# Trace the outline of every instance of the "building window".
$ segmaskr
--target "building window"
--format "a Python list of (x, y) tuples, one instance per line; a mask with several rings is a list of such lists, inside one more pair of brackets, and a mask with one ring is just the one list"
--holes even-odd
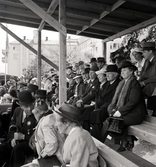
[(96, 47), (96, 52), (98, 52), (98, 47)]
[(112, 49), (112, 45), (110, 45), (110, 49)]
[(13, 51), (14, 50), (17, 48), (13, 47)]
[(116, 43), (114, 43), (113, 46), (113, 48), (116, 48)]

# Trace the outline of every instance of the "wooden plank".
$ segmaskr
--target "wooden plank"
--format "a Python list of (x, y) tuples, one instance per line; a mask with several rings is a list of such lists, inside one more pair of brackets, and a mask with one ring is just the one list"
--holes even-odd
[(155, 23), (156, 23), (156, 16), (148, 20), (136, 25), (132, 27), (122, 31), (110, 37), (103, 40), (103, 42), (106, 42), (111, 41), (117, 38), (130, 33), (139, 29), (146, 27)]
[(147, 125), (141, 125), (143, 126), (139, 125), (133, 125), (135, 126), (130, 126), (128, 130), (128, 133), (132, 135), (136, 136), (141, 139), (149, 142), (156, 145), (156, 135), (155, 131), (156, 133), (156, 127), (154, 130), (152, 126), (152, 129), (151, 126)]
[[(47, 15), (48, 14), (52, 15), (54, 12), (59, 3), (59, 1), (57, 0), (52, 0), (52, 1), (47, 11)], [(38, 30), (41, 31), (43, 28), (45, 24), (45, 22), (46, 21), (42, 20), (39, 26)]]
[[(0, 22), (0, 27), (5, 31), (19, 42), (22, 44), (31, 51), (35, 54), (37, 55), (37, 51), (32, 47), (20, 38), (11, 31), (1, 23)], [(58, 70), (58, 66), (56, 65), (44, 56), (42, 55), (41, 54), (41, 58), (46, 62), (56, 69)]]
[(147, 116), (145, 120), (152, 123), (156, 124), (156, 117), (151, 116)]
[(139, 0), (126, 0), (127, 2), (134, 3), (134, 5), (137, 4), (143, 5), (147, 7), (149, 7), (156, 8), (156, 2), (155, 1), (151, 1)]
[[(123, 156), (131, 161), (140, 167), (155, 167), (155, 165), (148, 161), (149, 160), (144, 159), (141, 157), (130, 151), (126, 150), (122, 152), (119, 152), (117, 153)], [(116, 151), (119, 147), (119, 145), (114, 144), (114, 142), (115, 141), (106, 139), (105, 144), (112, 149)]]
[(106, 160), (108, 167), (140, 167), (128, 159), (121, 155), (117, 152), (112, 149), (106, 145), (97, 140), (98, 139), (93, 138), (94, 141), (97, 147), (98, 147), (99, 153), (103, 158), (104, 156), (105, 161)]
[(81, 31), (77, 31), (77, 33), (75, 34), (79, 35), (79, 34), (87, 29), (95, 24), (110, 13), (116, 9), (124, 3), (125, 3), (125, 0), (119, 0), (112, 6), (110, 11), (104, 11), (99, 15), (99, 19), (93, 19), (90, 21), (90, 25), (88, 26), (84, 25), (86, 26), (83, 26)]
[(56, 20), (51, 16), (48, 14), (41, 8), (37, 5), (31, 0), (27, 1), (29, 0), (19, 0), (24, 4), (35, 13), (39, 16), (45, 21), (53, 27), (58, 31), (65, 35), (66, 37), (66, 27), (65, 27), (62, 25)]
[[(62, 103), (67, 101), (67, 95), (66, 91), (67, 93), (66, 86), (66, 36), (64, 34), (60, 33), (59, 34), (59, 43), (60, 47), (59, 64), (59, 105), (61, 106)], [(66, 26), (66, 5), (67, 1), (65, 0), (59, 0), (59, 21), (62, 25)]]

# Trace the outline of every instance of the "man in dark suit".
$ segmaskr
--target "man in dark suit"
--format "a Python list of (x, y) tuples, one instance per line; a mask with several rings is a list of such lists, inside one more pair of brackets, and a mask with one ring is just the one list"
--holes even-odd
[[(10, 126), (8, 135), (7, 140), (6, 142), (0, 145), (0, 166), (3, 166), (5, 163), (5, 167), (19, 167), (24, 164), (25, 160), (25, 157), (30, 155), (34, 153), (32, 149), (29, 146), (29, 140), (36, 126), (36, 120), (33, 114), (32, 115), (32, 110), (34, 107), (35, 98), (32, 95), (30, 91), (29, 91), (26, 90), (19, 93), (19, 101), (20, 107), (18, 107), (16, 108), (12, 118)], [(10, 159), (10, 163), (9, 161)]]
[(156, 102), (155, 104), (156, 98), (156, 93), (153, 92), (156, 92), (156, 46), (155, 42), (145, 42), (143, 45), (143, 54), (146, 61), (144, 65), (142, 73), (139, 80), (141, 85), (143, 89), (143, 92), (145, 96), (146, 99), (147, 97), (147, 108), (151, 110), (153, 110), (153, 116), (156, 116)]
[(91, 102), (94, 101), (95, 101), (96, 96), (96, 92), (98, 92), (100, 85), (100, 83), (97, 77), (96, 72), (97, 70), (98, 72), (98, 67), (95, 66), (91, 67), (89, 74), (90, 78), (90, 80), (87, 86), (86, 87), (84, 94), (80, 97), (82, 98), (76, 102), (77, 107), (81, 108), (83, 106), (85, 107), (81, 109), (81, 119), (83, 122), (83, 128), (89, 131), (90, 131), (90, 112), (94, 110), (94, 106), (90, 106)]
[(90, 120), (93, 127), (92, 128), (91, 134), (95, 137), (99, 139), (100, 141), (100, 131), (102, 127), (103, 123), (109, 116), (107, 109), (107, 108), (111, 102), (112, 99), (116, 90), (116, 88), (118, 84), (120, 81), (118, 73), (118, 69), (116, 65), (108, 65), (106, 69), (106, 70), (107, 84), (106, 82), (102, 90), (99, 91), (102, 91), (98, 94), (97, 105), (97, 110), (93, 111), (91, 114)]

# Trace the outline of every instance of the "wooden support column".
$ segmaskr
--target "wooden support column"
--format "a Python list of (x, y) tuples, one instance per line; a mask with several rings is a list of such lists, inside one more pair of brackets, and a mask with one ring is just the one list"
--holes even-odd
[[(66, 37), (63, 33), (59, 32), (59, 41), (60, 49), (59, 66), (59, 106), (64, 102), (68, 101), (67, 100), (67, 96), (66, 79)], [(61, 24), (66, 27), (66, 0), (59, 0), (59, 20), (60, 24)]]
[(107, 43), (105, 42), (103, 42), (103, 54), (106, 61), (107, 59)]
[(37, 59), (37, 80), (39, 89), (41, 89), (41, 32), (42, 31), (38, 30), (38, 46)]

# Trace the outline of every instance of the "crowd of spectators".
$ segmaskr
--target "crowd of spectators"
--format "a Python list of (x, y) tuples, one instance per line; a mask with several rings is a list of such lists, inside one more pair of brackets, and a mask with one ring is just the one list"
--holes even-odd
[[(78, 118), (81, 123), (82, 128), (89, 132), (93, 136), (104, 143), (108, 134), (107, 130), (108, 122), (110, 116), (116, 117), (120, 117), (124, 119), (124, 129), (122, 134), (118, 135), (111, 133), (110, 134), (114, 139), (115, 143), (120, 144), (118, 151), (123, 151), (127, 149), (131, 151), (134, 145), (135, 136), (129, 136), (127, 133), (128, 126), (142, 123), (145, 117), (145, 115), (150, 113), (152, 116), (156, 116), (156, 108), (155, 104), (156, 98), (156, 50), (155, 43), (151, 42), (145, 42), (142, 48), (135, 48), (131, 51), (131, 55), (135, 59), (135, 63), (128, 60), (119, 54), (111, 58), (112, 63), (108, 65), (104, 57), (92, 57), (89, 62), (80, 61), (74, 64), (68, 64), (66, 69), (67, 77), (67, 100), (66, 104), (63, 104), (63, 108), (67, 108), (75, 110), (75, 112), (79, 111), (79, 115), (75, 116), (72, 112), (68, 113), (61, 110), (61, 118), (58, 119), (53, 118), (52, 111), (59, 103), (59, 77), (58, 72), (53, 69), (49, 70), (49, 73), (42, 77), (40, 90), (37, 85), (37, 78), (33, 78), (26, 82), (22, 76), (17, 82), (12, 77), (6, 84), (0, 87), (1, 104), (8, 103), (12, 103), (11, 109), (7, 112), (8, 116), (7, 118), (10, 122), (15, 121), (15, 114), (19, 111), (19, 106), (22, 113), (24, 110), (27, 116), (27, 110), (30, 110), (34, 117), (38, 123), (37, 127), (43, 128), (42, 123), (47, 129), (49, 120), (51, 120), (51, 126), (53, 130), (52, 135), (47, 137), (60, 141), (60, 135), (55, 126), (55, 122), (56, 120), (56, 126), (60, 127), (62, 124), (71, 126), (70, 130), (75, 128), (79, 131), (81, 129), (79, 124), (73, 124), (71, 120), (75, 123)], [(41, 133), (38, 129), (32, 137), (27, 134), (31, 140), (31, 146), (28, 141), (30, 149), (34, 150), (29, 153), (36, 152), (36, 148), (41, 148), (37, 150), (38, 158), (43, 158), (46, 156), (50, 156), (54, 153), (49, 153), (49, 151), (54, 149), (56, 151), (60, 142), (48, 142), (41, 146), (38, 140), (35, 145), (32, 141), (39, 138), (37, 133)], [(10, 149), (10, 154), (8, 155), (11, 159), (12, 167), (18, 164), (22, 165), (26, 159), (20, 160), (15, 156), (20, 153), (14, 148), (18, 144), (14, 141), (11, 142), (12, 149)], [(68, 155), (63, 155), (64, 157), (59, 156), (60, 161), (70, 163), (70, 157), (65, 157)], [(10, 123), (5, 130), (4, 135), (7, 139), (7, 135), (10, 129)], [(66, 132), (64, 137), (62, 137), (63, 142), (65, 136), (71, 133), (63, 128), (63, 132)], [(91, 144), (92, 142), (87, 132), (82, 132), (80, 136), (84, 133), (89, 139)], [(66, 118), (65, 122), (62, 120), (65, 114), (71, 114)], [(24, 104), (27, 103), (35, 103), (34, 107)], [(39, 137), (44, 141), (45, 137), (44, 135)], [(1, 151), (1, 144), (0, 147), (0, 154), (4, 154)], [(4, 114), (1, 114), (1, 119), (3, 119)], [(59, 120), (59, 125), (57, 125), (57, 119)], [(94, 160), (93, 164), (98, 164)], [(30, 95), (26, 92), (31, 92), (31, 95)], [(75, 119), (69, 117), (72, 115)], [(14, 162), (13, 158), (18, 160)], [(26, 98), (22, 96), (30, 96)], [(45, 117), (50, 114), (52, 116)], [(23, 116), (21, 120), (25, 120)], [(19, 140), (23, 139), (23, 135)], [(62, 147), (58, 149), (66, 149)], [(71, 159), (71, 163), (75, 163)], [(45, 121), (41, 118), (44, 117)]]

